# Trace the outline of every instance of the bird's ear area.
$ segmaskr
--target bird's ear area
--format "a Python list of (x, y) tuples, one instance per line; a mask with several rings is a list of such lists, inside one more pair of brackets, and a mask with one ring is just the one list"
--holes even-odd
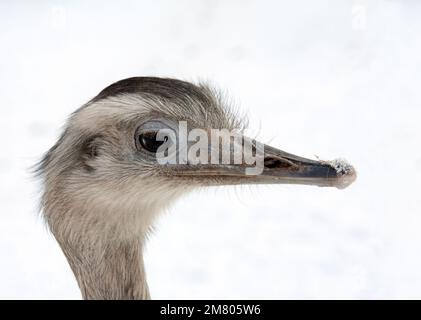
[(95, 170), (95, 159), (99, 157), (101, 153), (101, 148), (104, 144), (103, 136), (99, 135), (95, 135), (90, 137), (83, 141), (80, 153), (80, 160), (83, 166), (87, 171), (91, 171)]

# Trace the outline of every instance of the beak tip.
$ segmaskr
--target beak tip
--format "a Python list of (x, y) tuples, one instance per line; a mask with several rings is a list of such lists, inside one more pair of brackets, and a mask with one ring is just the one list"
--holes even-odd
[(335, 186), (339, 189), (344, 189), (351, 185), (356, 179), (357, 177), (357, 173), (354, 167), (345, 160), (343, 159), (334, 159), (336, 160), (328, 161), (327, 164), (330, 165), (336, 172), (336, 176), (337, 178), (335, 182)]

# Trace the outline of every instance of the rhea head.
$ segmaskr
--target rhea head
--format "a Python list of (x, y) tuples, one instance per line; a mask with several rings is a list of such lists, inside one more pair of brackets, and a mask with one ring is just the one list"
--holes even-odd
[[(262, 158), (263, 168), (259, 174), (247, 174), (245, 169), (250, 168), (250, 163), (206, 163), (194, 161), (189, 155), (184, 163), (160, 163), (156, 153), (168, 139), (158, 139), (158, 132), (168, 130), (179, 138), (179, 123), (186, 123), (189, 130), (194, 128), (209, 132), (215, 129), (224, 129), (242, 136), (246, 125), (225, 103), (218, 92), (203, 84), (197, 85), (179, 80), (147, 77), (137, 77), (119, 81), (104, 89), (94, 98), (71, 115), (60, 138), (40, 162), (38, 170), (44, 184), (42, 207), (47, 224), (62, 248), (76, 277), (84, 298), (149, 298), (142, 258), (142, 250), (145, 239), (156, 215), (180, 196), (199, 187), (246, 184), (302, 184), (343, 188), (355, 181), (355, 170), (343, 161), (316, 161), (293, 155), (264, 144)], [(235, 149), (231, 145), (227, 148), (233, 160)], [(176, 155), (181, 152), (179, 144), (174, 143)], [(251, 141), (256, 153), (256, 141)], [(232, 144), (232, 138), (224, 141)], [(244, 137), (243, 142), (251, 139)]]

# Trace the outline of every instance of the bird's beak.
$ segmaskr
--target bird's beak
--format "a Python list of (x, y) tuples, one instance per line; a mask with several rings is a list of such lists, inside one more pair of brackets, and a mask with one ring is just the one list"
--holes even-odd
[(267, 145), (265, 145), (264, 152), (264, 168), (262, 173), (255, 178), (261, 179), (263, 183), (297, 184), (321, 186), (322, 187), (335, 187), (341, 189), (346, 188), (356, 180), (356, 172), (354, 168), (344, 160), (340, 159), (329, 161), (313, 160), (294, 155)]
[[(319, 160), (313, 160), (294, 155), (267, 145), (260, 144), (263, 148), (260, 158), (256, 157), (256, 163), (254, 167), (248, 164), (243, 163), (239, 164), (208, 164), (188, 165), (178, 166), (175, 173), (180, 176), (184, 176), (204, 178), (205, 177), (214, 178), (216, 184), (221, 185), (228, 184), (291, 184), (312, 185), (326, 187), (335, 187), (341, 189), (346, 188), (356, 180), (356, 172), (354, 168), (344, 160), (323, 161)], [(231, 149), (231, 160), (234, 156), (232, 147)], [(260, 170), (257, 166), (261, 164)], [(246, 169), (250, 169), (248, 173)]]

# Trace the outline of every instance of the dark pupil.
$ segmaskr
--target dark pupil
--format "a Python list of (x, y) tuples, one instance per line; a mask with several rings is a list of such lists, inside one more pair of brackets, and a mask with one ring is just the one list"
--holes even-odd
[(151, 152), (156, 153), (158, 149), (164, 142), (168, 140), (168, 137), (165, 137), (164, 141), (157, 141), (156, 139), (157, 133), (155, 132), (146, 132), (139, 135), (139, 142), (143, 148)]

